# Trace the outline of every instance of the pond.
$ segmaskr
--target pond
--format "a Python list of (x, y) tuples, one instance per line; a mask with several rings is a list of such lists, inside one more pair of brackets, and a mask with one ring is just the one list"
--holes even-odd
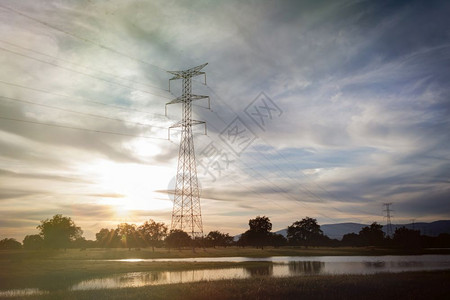
[[(145, 262), (242, 262), (250, 261), (255, 262), (272, 262), (272, 264), (261, 264), (261, 266), (224, 268), (220, 269), (207, 269), (184, 271), (140, 272), (136, 272), (121, 274), (115, 274), (105, 277), (86, 280), (76, 283), (69, 287), (69, 290), (81, 290), (104, 289), (135, 287), (154, 285), (170, 284), (229, 279), (243, 279), (257, 276), (272, 277), (306, 276), (310, 275), (369, 274), (384, 272), (427, 271), (436, 270), (450, 270), (450, 255), (420, 255), (418, 256), (332, 256), (310, 257), (278, 257), (256, 258), (234, 257), (197, 258), (177, 259), (132, 259), (114, 260), (128, 263)], [(48, 291), (33, 288), (13, 290), (0, 291), (0, 297), (8, 297), (44, 294)]]

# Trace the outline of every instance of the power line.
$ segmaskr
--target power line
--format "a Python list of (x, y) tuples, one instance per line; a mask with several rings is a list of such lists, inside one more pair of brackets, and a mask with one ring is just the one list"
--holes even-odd
[[(241, 162), (249, 169), (253, 171), (257, 176), (256, 180), (266, 185), (265, 181), (269, 183), (269, 189), (274, 193), (278, 194), (285, 199), (290, 200), (294, 203), (303, 207), (310, 209), (323, 218), (328, 219), (334, 222), (340, 222), (336, 220), (321, 213), (316, 209), (311, 207), (311, 206), (304, 203), (300, 200), (287, 193), (283, 192), (283, 188), (256, 170), (248, 164), (243, 161)], [(226, 124), (222, 117), (216, 113), (215, 114), (219, 120)], [(307, 195), (312, 198), (317, 198), (316, 194)], [(209, 125), (217, 131), (217, 128), (213, 124)], [(325, 204), (323, 200), (319, 196), (320, 203)], [(218, 142), (213, 139), (209, 136), (207, 137), (214, 142)], [(339, 211), (340, 210), (333, 207), (331, 208), (335, 209)], [(265, 159), (270, 161), (267, 158)], [(259, 151), (256, 152), (260, 153)], [(360, 220), (363, 222), (365, 221)]]
[(100, 118), (110, 120), (126, 123), (132, 124), (140, 126), (153, 127), (155, 128), (166, 129), (166, 127), (156, 126), (154, 125), (137, 122), (128, 121), (121, 119), (115, 118), (99, 115), (89, 113), (85, 113), (68, 109), (63, 108), (45, 104), (38, 103), (26, 100), (19, 99), (0, 95), (0, 98), (7, 99), (7, 100), (19, 102), (33, 105), (42, 107), (47, 108), (63, 111), (71, 113), (83, 115), (96, 118)]
[(41, 20), (34, 17), (21, 12), (13, 8), (4, 6), (5, 5), (0, 5), (1, 8), (8, 10), (29, 19), (41, 24), (52, 29), (63, 33), (73, 37), (87, 43), (94, 45), (98, 47), (112, 52), (118, 55), (140, 62), (158, 69), (165, 72), (168, 71), (161, 67), (143, 60), (126, 54), (120, 51), (118, 51), (113, 48), (96, 42), (73, 33), (67, 31)]
[[(244, 161), (240, 161), (247, 167), (247, 169), (254, 171), (252, 172), (258, 176), (256, 177), (263, 178), (261, 179), (256, 178), (256, 180), (264, 184), (264, 183), (265, 182), (261, 180), (263, 179), (270, 184), (268, 187), (273, 193), (277, 194), (286, 199), (292, 201), (296, 204), (312, 210), (317, 214), (322, 217), (326, 219), (328, 219), (336, 223), (338, 221), (321, 213), (316, 209), (311, 207), (295, 197), (289, 194), (284, 192), (282, 187), (281, 187), (265, 176), (261, 173), (256, 170)], [(214, 140), (209, 136), (208, 136), (212, 141), (217, 142)], [(217, 130), (213, 125), (210, 126)]]
[[(325, 202), (322, 198), (311, 191), (302, 185), (300, 183), (300, 187), (304, 190), (306, 190), (306, 193), (310, 194), (312, 197), (317, 199), (321, 201), (321, 202)], [(278, 165), (274, 164), (273, 164), (276, 168), (287, 176), (292, 180), (297, 181), (297, 180), (290, 175), (288, 174), (279, 167)], [(257, 152), (263, 156), (266, 161), (271, 162), (262, 152), (258, 151)], [(225, 120), (219, 115), (216, 113), (215, 113), (218, 118), (225, 124), (226, 124)], [(235, 113), (236, 113), (234, 110), (232, 111)], [(267, 143), (265, 140), (263, 141)], [(230, 109), (232, 109), (231, 106)], [(213, 126), (212, 126), (213, 128), (215, 127)]]
[[(85, 102), (86, 102), (98, 105), (107, 106), (127, 111), (143, 113), (161, 117), (167, 118), (165, 115), (161, 114), (157, 114), (142, 110), (135, 109), (118, 105), (115, 105), (89, 99), (84, 97), (79, 97), (75, 97), (79, 99), (81, 99)], [(0, 80), (0, 84), (1, 83), (8, 85), (30, 90), (37, 92), (48, 94), (53, 96), (62, 97), (70, 99), (76, 99), (73, 97), (68, 95), (55, 93), (51, 92), (50, 91), (38, 88), (26, 86), (14, 83), (7, 82), (2, 80)]]
[(75, 63), (71, 61), (54, 56), (38, 51), (28, 48), (0, 39), (0, 42), (7, 44), (11, 46), (19, 48), (28, 51), (33, 52), (40, 55), (55, 59), (77, 66), (90, 70), (107, 75), (108, 76), (116, 78), (120, 80), (124, 80), (137, 84), (164, 91), (167, 92), (169, 90), (145, 83), (140, 82), (126, 78), (118, 76), (114, 74), (88, 67), (78, 63)]
[(148, 91), (140, 89), (113, 81), (103, 78), (99, 77), (89, 74), (76, 70), (66, 67), (50, 62), (43, 60), (27, 55), (20, 53), (1, 47), (0, 46), (0, 50), (7, 52), (13, 53), (13, 54), (24, 57), (43, 63), (72, 72), (76, 73), (93, 78), (99, 80), (103, 81), (108, 83), (117, 85), (134, 91), (138, 91), (160, 97), (168, 99), (171, 99), (171, 97), (165, 96)]
[[(283, 188), (256, 170), (248, 164), (243, 161), (242, 162), (246, 167), (246, 169), (252, 170), (254, 174), (256, 174), (260, 179), (257, 178), (256, 180), (264, 184), (264, 180), (270, 184), (269, 189), (273, 192), (288, 200), (293, 200), (293, 203), (300, 205), (313, 211), (318, 215), (323, 217), (323, 218), (331, 220), (332, 222), (339, 223), (339, 221), (321, 213), (316, 209), (305, 203), (293, 196), (283, 191)], [(319, 200), (319, 203), (326, 204), (323, 199), (312, 192), (308, 190), (309, 191), (308, 195), (311, 199), (315, 198)], [(221, 116), (215, 112), (215, 114), (219, 120), (226, 124)], [(331, 207), (331, 208), (340, 212), (343, 213), (345, 212), (335, 207)], [(217, 131), (218, 131), (216, 127), (213, 124), (209, 125)], [(358, 220), (363, 223), (366, 222), (362, 220), (357, 218), (353, 218)], [(268, 162), (272, 162), (268, 158), (264, 156), (264, 157)], [(214, 142), (217, 142), (209, 136), (208, 137)], [(256, 150), (259, 154), (263, 154), (260, 151)], [(297, 180), (289, 176), (292, 180), (296, 181)], [(259, 163), (261, 162), (255, 159), (256, 162)], [(283, 181), (287, 182), (284, 178)]]
[(150, 137), (151, 136), (134, 135), (130, 134), (113, 132), (107, 131), (84, 128), (70, 126), (58, 124), (51, 124), (42, 122), (12, 118), (8, 117), (0, 116), (0, 120), (1, 119), (18, 122), (36, 124), (46, 126), (61, 128), (68, 129), (84, 131), (98, 133), (114, 135), (133, 137), (149, 139), (167, 140), (166, 138)]
[[(251, 167), (244, 162), (243, 162), (246, 166), (260, 177), (264, 178), (265, 180), (278, 188), (282, 193), (282, 196), (287, 197), (289, 199), (294, 200), (294, 202), (302, 205), (306, 207), (309, 207), (298, 199), (286, 193), (283, 193), (283, 189), (266, 177), (252, 167)], [(308, 194), (309, 197), (318, 199), (323, 205), (326, 201), (321, 198), (321, 197), (310, 191), (307, 188), (303, 187), (302, 188), (307, 190), (309, 195)], [(333, 219), (318, 212), (317, 210), (313, 209), (314, 210), (315, 210), (318, 215), (320, 215), (325, 218), (332, 220), (333, 222), (337, 222), (337, 221)], [(215, 114), (222, 122), (226, 124), (222, 117), (215, 112)], [(345, 212), (335, 207), (331, 207), (334, 209), (342, 213), (344, 213)], [(289, 177), (294, 181), (298, 181), (297, 180), (291, 177), (290, 175), (286, 174)], [(278, 193), (276, 189), (270, 188), (273, 192)], [(217, 132), (217, 128), (215, 128), (213, 124), (209, 125), (214, 128)], [(264, 157), (268, 162), (272, 162), (271, 161), (264, 156)], [(256, 150), (259, 154), (263, 154), (260, 151)], [(364, 222), (363, 220), (356, 218), (357, 219), (362, 222)], [(232, 109), (235, 114), (237, 113), (231, 108), (229, 109)], [(287, 181), (283, 179), (283, 180), (287, 182)], [(284, 172), (283, 170), (280, 171)], [(302, 186), (301, 183), (300, 186)], [(298, 182), (296, 183), (299, 184)]]
[[(299, 184), (301, 188), (306, 190), (324, 204), (326, 202), (323, 198), (310, 191), (308, 188), (304, 187), (304, 183), (303, 185), (298, 182), (298, 181), (288, 174), (277, 165), (273, 164), (274, 166), (287, 176), (298, 183)], [(222, 100), (220, 96), (219, 97), (212, 88), (206, 84), (204, 84), (217, 98), (220, 102), (228, 107), (233, 113), (237, 115), (237, 113), (226, 101)], [(260, 137), (267, 145), (271, 146), (272, 149), (275, 149), (274, 151), (280, 156), (287, 162), (289, 163), (289, 162), (285, 156), (281, 153), (274, 147), (269, 143), (264, 138)], [(324, 191), (333, 198), (338, 198), (317, 183), (314, 183), (315, 185)], [(301, 174), (307, 179), (309, 180), (309, 178), (304, 172), (300, 170)], [(365, 214), (369, 214), (370, 216), (370, 213), (363, 211), (359, 209), (355, 209), (358, 211)], [(266, 159), (266, 160), (270, 162), (270, 160), (266, 158), (264, 154), (257, 150), (256, 150), (259, 154), (263, 155)], [(219, 118), (220, 119), (225, 123), (225, 121), (216, 113), (215, 113)], [(334, 208), (338, 211), (343, 212), (340, 209)], [(204, 83), (198, 82), (202, 84)]]

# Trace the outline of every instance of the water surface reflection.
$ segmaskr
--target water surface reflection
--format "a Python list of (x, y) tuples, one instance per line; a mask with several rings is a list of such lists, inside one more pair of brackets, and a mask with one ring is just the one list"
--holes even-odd
[(291, 275), (312, 274), (320, 274), (325, 263), (324, 262), (316, 261), (294, 261), (288, 263), (288, 268)]
[[(71, 284), (68, 290), (84, 290), (139, 287), (143, 286), (220, 280), (227, 279), (241, 279), (255, 277), (285, 277), (303, 275), (371, 274), (383, 272), (425, 271), (438, 270), (450, 270), (450, 255), (422, 255), (420, 256), (381, 256), (371, 257), (365, 256), (285, 257), (253, 258), (238, 257), (216, 258), (173, 259), (143, 260), (122, 260), (120, 261), (131, 263), (146, 261), (189, 261), (194, 262), (198, 261), (205, 262), (230, 261), (234, 262), (253, 261), (251, 262), (261, 261), (265, 263), (244, 267), (237, 267), (217, 269), (207, 269), (183, 271), (145, 272), (134, 272), (123, 274), (114, 274), (107, 277), (91, 279)], [(0, 297), (21, 297), (29, 295), (41, 295), (49, 292), (43, 287), (38, 288), (31, 287), (26, 289), (6, 290), (0, 292)]]
[(257, 266), (245, 267), (243, 268), (247, 274), (251, 277), (264, 276), (268, 277), (273, 275), (273, 265), (265, 265), (261, 266)]

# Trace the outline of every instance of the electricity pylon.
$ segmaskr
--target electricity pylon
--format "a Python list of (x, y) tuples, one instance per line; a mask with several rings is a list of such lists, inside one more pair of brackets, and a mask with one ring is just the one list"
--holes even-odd
[(206, 74), (200, 70), (208, 64), (206, 63), (196, 67), (182, 71), (167, 71), (175, 76), (169, 79), (169, 92), (170, 90), (170, 80), (182, 79), (182, 95), (165, 104), (167, 116), (167, 105), (171, 104), (182, 103), (182, 120), (169, 127), (169, 140), (170, 138), (170, 129), (177, 127), (181, 127), (181, 138), (179, 152), (173, 208), (171, 226), (171, 230), (178, 229), (188, 232), (192, 238), (203, 237), (203, 231), (200, 201), (200, 191), (199, 191), (197, 174), (192, 127), (193, 125), (204, 124), (206, 133), (206, 124), (205, 122), (192, 119), (192, 101), (208, 98), (208, 108), (209, 106), (209, 96), (197, 95), (192, 94), (192, 77), (200, 75), (205, 75), (205, 84), (206, 82)]
[(391, 214), (392, 210), (390, 210), (390, 205), (392, 205), (392, 203), (383, 203), (383, 207), (384, 206), (387, 208), (382, 211), (386, 212), (386, 218), (387, 222), (386, 227), (386, 232), (388, 237), (392, 237), (393, 235), (393, 233), (391, 221)]

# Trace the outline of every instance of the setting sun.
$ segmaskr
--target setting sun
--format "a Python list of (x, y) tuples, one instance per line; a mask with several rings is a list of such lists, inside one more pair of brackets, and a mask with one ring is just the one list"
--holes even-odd
[(116, 211), (118, 217), (124, 217), (131, 211), (142, 210), (149, 211), (170, 209), (172, 205), (169, 196), (155, 191), (162, 190), (166, 190), (173, 171), (167, 168), (140, 164), (123, 164), (102, 160), (83, 168), (87, 168), (89, 172), (96, 182), (96, 190), (101, 191), (100, 200), (97, 200), (98, 204), (111, 205)]

